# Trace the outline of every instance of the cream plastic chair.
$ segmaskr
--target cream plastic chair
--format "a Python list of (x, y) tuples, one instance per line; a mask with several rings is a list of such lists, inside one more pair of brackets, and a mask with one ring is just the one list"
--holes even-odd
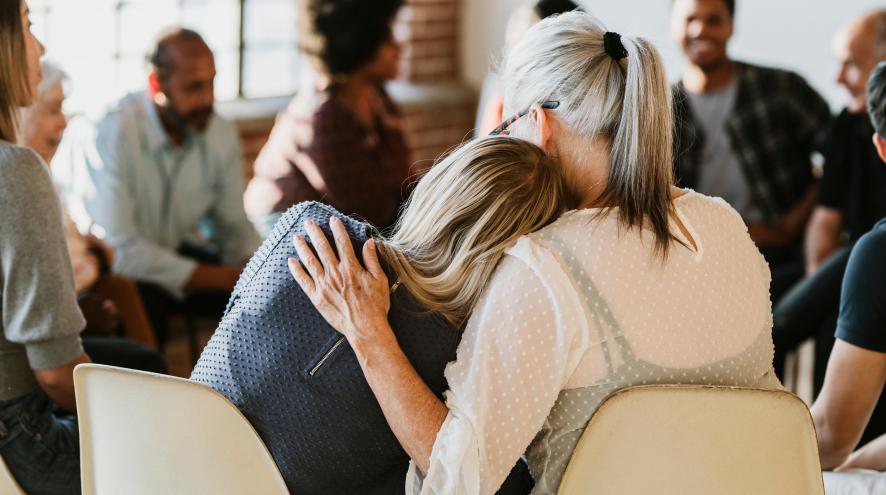
[(184, 379), (93, 364), (78, 365), (74, 373), (80, 430), (82, 492), (86, 495), (211, 494), (216, 495), (269, 494), (288, 494), (287, 488), (271, 455), (246, 418), (226, 398), (209, 387)]
[(12, 475), (1, 456), (0, 458), (0, 494), (17, 495), (26, 495)]
[(603, 493), (609, 495), (640, 494), (771, 495), (824, 493), (815, 432), (808, 408), (799, 398), (787, 392), (721, 387), (691, 386), (643, 386), (625, 389), (609, 397), (593, 416), (578, 444), (559, 488), (559, 495)]

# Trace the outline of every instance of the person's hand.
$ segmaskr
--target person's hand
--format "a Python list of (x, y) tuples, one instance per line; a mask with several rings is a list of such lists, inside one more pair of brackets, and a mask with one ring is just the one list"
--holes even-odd
[(387, 278), (379, 262), (375, 242), (372, 238), (365, 243), (362, 250), (366, 269), (362, 267), (353, 250), (352, 244), (344, 225), (339, 219), (332, 217), (330, 224), (338, 254), (334, 252), (321, 228), (312, 221), (305, 222), (305, 228), (316, 251), (316, 257), (302, 236), (295, 236), (293, 241), (301, 263), (293, 257), (289, 259), (289, 269), (298, 284), (328, 323), (345, 336), (352, 346), (357, 342), (376, 340), (389, 337), (390, 328), (387, 323), (387, 316), (390, 306), (390, 290)]

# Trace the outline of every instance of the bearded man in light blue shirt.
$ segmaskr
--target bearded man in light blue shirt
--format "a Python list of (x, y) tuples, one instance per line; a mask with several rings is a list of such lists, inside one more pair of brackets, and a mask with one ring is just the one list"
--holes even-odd
[[(236, 127), (214, 113), (214, 80), (216, 73), (213, 54), (198, 33), (178, 27), (161, 34), (149, 59), (151, 67), (147, 90), (128, 95), (115, 104), (96, 125), (82, 123), (72, 126), (69, 145), (54, 162), (57, 181), (62, 184), (71, 213), (81, 227), (98, 226), (116, 252), (113, 270), (137, 281), (160, 343), (164, 341), (170, 308), (179, 307), (219, 317), (244, 264), (261, 242), (244, 212), (242, 198), (244, 183), (240, 144)], [(213, 256), (194, 256), (194, 251), (184, 249), (200, 230), (207, 231)], [(181, 301), (200, 301), (182, 306)]]

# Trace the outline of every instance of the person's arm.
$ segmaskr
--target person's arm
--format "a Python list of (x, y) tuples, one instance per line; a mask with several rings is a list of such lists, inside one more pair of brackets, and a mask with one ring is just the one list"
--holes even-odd
[(37, 381), (40, 386), (49, 398), (56, 404), (68, 411), (76, 411), (76, 404), (75, 389), (73, 379), (73, 372), (75, 367), (80, 364), (91, 362), (90, 358), (84, 353), (82, 353), (72, 361), (63, 365), (45, 369), (35, 369), (34, 374)]
[[(305, 228), (318, 252), (319, 260), (313, 254), (303, 238), (297, 236), (293, 241), (305, 268), (291, 258), (289, 265), (293, 276), (327, 321), (345, 336), (357, 356), (369, 384), (376, 396), (388, 422), (403, 447), (422, 471), (426, 472), (434, 441), (448, 410), (421, 379), (402, 351), (387, 320), (390, 303), (388, 280), (378, 261), (374, 239), (364, 243), (363, 256), (367, 269), (363, 270), (352, 251), (347, 231), (339, 220), (333, 217), (330, 222), (339, 252), (338, 256), (333, 252), (325, 236), (314, 222), (306, 222)], [(346, 288), (352, 291), (337, 293), (336, 289)]]
[[(395, 435), (421, 472), (428, 474), (423, 484), (434, 493), (471, 494), (494, 494), (542, 426), (559, 394), (587, 347), (587, 325), (571, 291), (550, 289), (523, 260), (508, 255), (501, 263), (469, 321), (459, 347), (457, 360), (449, 365), (445, 374), (450, 388), (443, 406), (422, 383), (397, 347), (386, 318), (389, 305), (386, 280), (379, 266), (373, 240), (364, 245), (363, 258), (368, 270), (363, 270), (352, 251), (346, 231), (338, 220), (330, 221), (339, 252), (337, 257), (317, 225), (305, 224), (320, 259), (314, 256), (303, 239), (296, 238), (296, 249), (304, 267), (292, 259), (289, 266), (296, 280), (330, 324), (345, 335), (354, 350)], [(559, 266), (536, 248), (532, 255), (547, 259), (546, 269)]]
[(55, 402), (70, 410), (75, 410), (72, 371), (74, 365), (88, 360), (84, 353), (79, 336), (85, 322), (76, 301), (71, 263), (64, 238), (61, 208), (45, 166), (32, 152), (19, 149), (4, 156), (3, 168), (5, 173), (0, 179), (0, 209), (4, 214), (4, 220), (0, 225), (0, 322), (6, 339), (23, 346), (30, 366), (38, 383)]
[(786, 247), (792, 245), (801, 234), (814, 207), (818, 187), (812, 183), (797, 203), (775, 224), (767, 224), (760, 222), (748, 222), (749, 235), (756, 244), (766, 246), (781, 246)]
[(246, 215), (243, 202), (244, 188), (244, 175), (242, 153), (239, 139), (234, 128), (225, 123), (224, 132), (219, 131), (217, 141), (222, 141), (216, 145), (226, 145), (228, 149), (220, 154), (220, 161), (215, 168), (215, 197), (209, 214), (214, 230), (212, 242), (218, 247), (222, 262), (230, 266), (240, 265), (249, 259), (260, 245), (261, 240)]
[[(812, 412), (818, 437), (819, 451), (823, 469), (833, 469), (844, 463), (857, 445), (877, 403), (886, 381), (886, 354), (867, 350), (837, 339), (829, 360), (824, 384), (821, 393), (812, 407)], [(886, 465), (886, 456), (880, 461)]]
[(843, 471), (853, 469), (869, 469), (882, 472), (886, 470), (886, 435), (882, 435), (851, 454), (845, 462), (834, 471)]
[(749, 232), (753, 240), (759, 245), (764, 245), (789, 247), (802, 235), (815, 204), (818, 190), (812, 175), (812, 164), (811, 160), (818, 136), (831, 118), (830, 110), (826, 101), (798, 74), (789, 73), (784, 89), (785, 117), (791, 124), (789, 130), (793, 138), (791, 145), (794, 152), (803, 155), (804, 161), (796, 161), (802, 170), (795, 171), (798, 177), (808, 178), (808, 185), (804, 193), (783, 217), (776, 223), (771, 225), (756, 223), (749, 224)]
[(843, 224), (843, 215), (841, 210), (820, 205), (814, 209), (805, 237), (805, 257), (806, 273), (810, 274), (815, 272), (821, 264), (841, 246), (841, 235)]
[(882, 257), (886, 249), (886, 230), (877, 227), (858, 241), (852, 251), (844, 274), (836, 333), (837, 340), (830, 358), (822, 390), (812, 409), (818, 433), (823, 467), (827, 469), (841, 465), (860, 439), (886, 382), (886, 337), (883, 325), (886, 320), (886, 260)]

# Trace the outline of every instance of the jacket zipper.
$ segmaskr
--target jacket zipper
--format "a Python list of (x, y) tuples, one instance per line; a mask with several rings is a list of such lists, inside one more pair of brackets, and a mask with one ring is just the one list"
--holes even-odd
[[(309, 372), (309, 376), (313, 377), (323, 366), (337, 349), (344, 343), (346, 337), (341, 336), (321, 358), (313, 368)], [(390, 288), (391, 293), (395, 292), (401, 283), (398, 278)]]
[(309, 374), (312, 378), (318, 370), (325, 364), (338, 347), (340, 347), (345, 340), (345, 336), (341, 336), (333, 345), (323, 356), (311, 370), (310, 370)]

